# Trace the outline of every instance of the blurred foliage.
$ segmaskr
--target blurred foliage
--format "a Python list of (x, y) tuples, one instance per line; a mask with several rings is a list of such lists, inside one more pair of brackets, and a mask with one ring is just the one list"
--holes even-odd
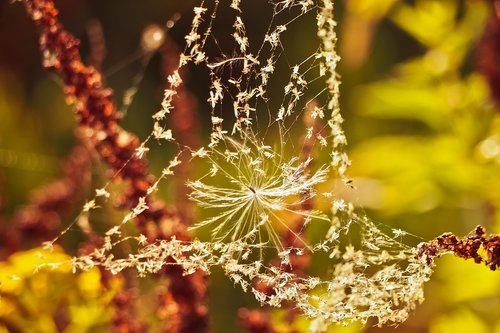
[[(380, 13), (388, 14), (385, 19), (418, 43), (417, 55), (394, 65), (386, 78), (355, 85), (349, 95), (349, 111), (354, 112), (362, 125), (357, 128), (359, 140), (352, 150), (353, 165), (351, 171), (359, 191), (359, 202), (370, 210), (369, 215), (377, 221), (407, 230), (427, 239), (445, 231), (453, 231), (463, 235), (479, 224), (487, 226), (490, 232), (500, 232), (500, 148), (498, 138), (500, 131), (500, 116), (497, 106), (491, 101), (489, 88), (483, 77), (474, 71), (474, 58), (482, 56), (473, 51), (482, 34), (491, 9), (489, 3), (480, 1), (444, 1), (418, 0), (413, 3), (389, 1), (374, 2), (369, 6), (353, 5), (348, 7), (347, 20), (380, 20)], [(434, 332), (492, 332), (500, 315), (500, 277), (473, 264), (454, 258), (443, 258), (438, 263), (436, 273), (427, 287), (426, 302), (408, 322), (396, 329), (369, 329), (369, 331)], [(342, 36), (347, 40), (355, 36)], [(349, 1), (357, 4), (365, 1)]]
[(58, 172), (60, 158), (69, 151), (73, 143), (74, 117), (68, 111), (60, 92), (60, 87), (50, 80), (41, 80), (29, 99), (24, 94), (22, 83), (7, 68), (0, 68), (0, 167), (2, 171), (0, 177), (0, 186), (5, 186), (9, 195), (6, 199), (4, 210), (11, 211), (18, 204), (26, 201), (26, 193), (37, 185), (42, 183), (50, 177), (55, 177)]
[[(488, 1), (456, 0), (350, 0), (340, 2), (338, 15), (343, 63), (343, 111), (347, 118), (353, 165), (350, 171), (357, 189), (358, 201), (378, 223), (409, 231), (417, 236), (414, 243), (432, 238), (447, 230), (464, 235), (478, 224), (486, 225), (489, 232), (500, 233), (500, 112), (489, 98), (490, 92), (484, 78), (474, 70), (475, 49), (492, 9)], [(0, 207), (6, 215), (25, 201), (29, 189), (57, 177), (59, 163), (73, 141), (73, 117), (66, 106), (58, 85), (39, 69), (39, 58), (34, 51), (35, 35), (20, 6), (10, 5), (3, 9), (8, 20), (0, 21), (3, 36), (19, 31), (19, 40), (33, 41), (19, 45), (5, 38), (1, 45), (12, 49), (11, 55), (1, 55), (0, 71)], [(101, 287), (99, 270), (74, 275), (63, 266), (33, 273), (39, 264), (70, 259), (61, 252), (50, 253), (35, 249), (17, 253), (0, 265), (0, 332), (8, 332), (7, 324), (24, 332), (56, 332), (54, 316), (65, 316), (70, 324), (64, 332), (105, 332), (112, 313), (110, 302), (121, 281), (113, 279), (109, 289)], [(330, 332), (455, 332), (500, 332), (500, 277), (481, 266), (455, 258), (446, 257), (439, 260), (436, 273), (426, 290), (426, 301), (406, 323), (396, 328), (361, 328), (355, 325), (345, 328), (332, 328)], [(89, 49), (83, 29), (87, 20), (96, 17), (103, 22), (109, 50), (104, 69), (123, 64), (123, 70), (105, 79), (119, 94), (126, 89), (137, 68), (135, 64), (122, 61), (135, 52), (142, 28), (153, 22), (164, 22), (176, 11), (185, 12), (191, 2), (144, 2), (144, 12), (138, 13), (135, 1), (111, 2), (84, 2), (70, 1), (62, 5), (62, 17), (83, 41), (84, 51)], [(146, 133), (150, 126), (148, 117), (160, 103), (162, 83), (157, 59), (153, 58), (124, 124), (135, 133)], [(235, 315), (237, 307), (251, 305), (242, 295), (235, 296), (230, 284), (216, 273), (211, 282), (211, 313), (215, 333), (237, 331)], [(272, 320), (285, 332), (285, 313), (276, 310)], [(296, 332), (306, 332), (306, 318), (293, 321)], [(161, 169), (164, 158), (152, 156), (152, 170)], [(191, 83), (193, 92), (203, 91), (204, 81)], [(179, 21), (180, 32), (188, 20)], [(175, 28), (172, 34), (179, 40), (180, 33)]]
[(371, 188), (380, 199), (376, 202), (366, 202), (365, 207), (378, 209), (386, 215), (402, 214), (406, 212), (421, 213), (447, 208), (458, 210), (480, 210), (490, 206), (493, 216), (479, 214), (476, 220), (467, 222), (463, 228), (453, 229), (466, 231), (472, 225), (480, 223), (490, 226), (498, 232), (498, 221), (499, 188), (491, 185), (498, 183), (499, 160), (494, 145), (498, 133), (500, 120), (496, 108), (489, 99), (489, 89), (483, 78), (478, 74), (467, 69), (471, 60), (469, 56), (472, 48), (481, 35), (488, 12), (487, 4), (482, 2), (465, 2), (461, 16), (457, 1), (433, 1), (421, 0), (414, 5), (400, 4), (389, 17), (395, 24), (421, 43), (425, 50), (422, 56), (395, 65), (392, 77), (358, 86), (351, 93), (351, 109), (365, 119), (368, 125), (386, 124), (353, 149), (353, 174), (357, 177), (376, 179), (380, 186)]
[[(113, 313), (113, 309), (110, 304), (116, 292), (121, 286), (121, 279), (113, 278), (107, 281), (108, 287), (104, 287), (101, 280), (101, 272), (96, 268), (80, 273), (74, 274), (69, 263), (71, 258), (58, 248), (53, 253), (40, 248), (36, 248), (28, 251), (15, 253), (4, 262), (0, 263), (0, 279), (1, 283), (0, 296), (0, 332), (35, 332), (46, 333), (63, 331), (68, 333), (99, 332), (105, 331)], [(65, 328), (55, 326), (56, 322), (68, 324)]]

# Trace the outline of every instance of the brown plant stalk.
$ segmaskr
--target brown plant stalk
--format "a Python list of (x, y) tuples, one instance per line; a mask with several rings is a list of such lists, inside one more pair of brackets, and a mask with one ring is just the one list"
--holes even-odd
[(138, 320), (136, 310), (136, 301), (138, 297), (136, 289), (130, 288), (132, 289), (123, 290), (119, 291), (114, 297), (112, 301), (115, 309), (115, 313), (112, 319), (115, 333), (143, 333), (147, 332), (147, 327)]
[[(135, 153), (141, 141), (134, 135), (126, 132), (119, 125), (121, 114), (117, 111), (112, 98), (112, 91), (103, 86), (100, 73), (93, 68), (83, 64), (79, 52), (79, 41), (63, 28), (58, 19), (58, 12), (52, 0), (22, 0), (30, 17), (36, 24), (40, 33), (40, 47), (43, 57), (43, 66), (48, 70), (58, 73), (62, 78), (68, 103), (74, 105), (80, 129), (103, 160), (107, 163), (111, 177), (122, 180), (126, 185), (119, 202), (119, 208), (129, 210), (135, 207), (140, 197), (147, 197), (147, 204), (149, 208), (136, 217), (136, 222), (140, 232), (147, 236), (150, 241), (161, 239), (169, 239), (174, 235), (177, 239), (188, 240), (189, 235), (184, 224), (180, 223), (176, 212), (166, 208), (162, 202), (147, 196), (147, 190), (153, 182), (144, 159), (140, 159)], [(205, 293), (205, 278), (200, 272), (184, 277), (180, 268), (170, 268), (165, 271), (170, 279), (171, 302), (177, 310), (168, 320), (172, 323), (167, 332), (204, 332), (207, 325), (207, 311), (203, 301)]]
[(500, 1), (496, 0), (493, 3), (495, 11), (491, 16), (479, 44), (476, 53), (476, 62), (479, 70), (485, 77), (490, 87), (491, 95), (496, 102), (496, 103), (500, 103), (500, 66), (497, 65), (500, 63)]
[(419, 245), (417, 257), (422, 258), (430, 265), (433, 264), (434, 259), (445, 253), (451, 253), (458, 257), (462, 258), (466, 260), (473, 259), (475, 263), (483, 263), (493, 271), (500, 267), (500, 235), (486, 235), (485, 227), (477, 226), (470, 234), (464, 237), (458, 237), (451, 233), (445, 233), (435, 239)]

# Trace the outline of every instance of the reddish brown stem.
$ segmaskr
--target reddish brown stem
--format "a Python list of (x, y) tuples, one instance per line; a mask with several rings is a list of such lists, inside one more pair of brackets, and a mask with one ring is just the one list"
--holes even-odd
[(497, 65), (500, 63), (500, 1), (494, 1), (496, 13), (491, 16), (477, 49), (476, 56), (478, 69), (485, 77), (489, 84), (493, 99), (498, 103), (500, 103), (500, 66)]
[(117, 293), (113, 299), (113, 304), (115, 308), (115, 313), (112, 320), (114, 328), (114, 332), (119, 333), (143, 333), (147, 332), (146, 327), (138, 320), (135, 307), (137, 298), (138, 297), (136, 289), (129, 289), (127, 290), (123, 290)]
[[(424, 258), (430, 266), (433, 262), (434, 258), (438, 257), (444, 252), (451, 252), (456, 256), (467, 260), (472, 258), (475, 263), (483, 263), (493, 271), (500, 267), (500, 235), (486, 235), (485, 227), (477, 226), (474, 231), (467, 236), (463, 237), (458, 237), (451, 233), (446, 233), (428, 242), (419, 245), (419, 249), (417, 257)], [(485, 257), (479, 253), (481, 249), (484, 250)]]
[[(149, 175), (147, 163), (134, 154), (141, 141), (135, 135), (125, 132), (118, 124), (121, 117), (114, 104), (111, 90), (104, 88), (99, 72), (92, 67), (83, 65), (79, 52), (79, 41), (62, 27), (58, 19), (58, 12), (52, 0), (23, 0), (29, 15), (39, 28), (40, 34), (40, 48), (44, 58), (43, 65), (46, 69), (56, 72), (62, 77), (66, 96), (69, 103), (74, 105), (81, 130), (101, 157), (108, 165), (111, 176), (122, 179), (126, 186), (121, 198), (119, 206), (127, 210), (135, 207), (140, 197), (145, 197), (153, 179)], [(181, 325), (173, 326), (168, 332), (203, 332), (206, 328), (207, 312), (203, 302), (205, 287), (204, 276), (200, 273), (184, 277), (179, 269), (166, 270), (171, 280), (170, 286), (183, 286), (177, 289), (170, 288), (172, 299), (179, 311), (171, 316), (177, 317), (176, 321), (182, 323), (197, 322), (200, 329), (188, 331)], [(148, 208), (136, 218), (138, 229), (152, 241), (159, 239), (168, 239), (174, 236), (178, 239), (189, 240), (189, 234), (174, 211), (166, 208), (163, 202), (147, 197)]]

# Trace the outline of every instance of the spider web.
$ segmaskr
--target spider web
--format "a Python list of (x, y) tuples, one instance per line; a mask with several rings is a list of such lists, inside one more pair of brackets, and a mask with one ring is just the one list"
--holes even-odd
[[(158, 273), (165, 265), (181, 265), (188, 275), (199, 269), (209, 273), (213, 266), (221, 267), (229, 278), (261, 303), (277, 307), (287, 302), (311, 318), (310, 332), (322, 332), (331, 324), (376, 318), (379, 325), (404, 321), (417, 303), (423, 300), (422, 285), (431, 275), (431, 267), (416, 257), (416, 249), (402, 244), (396, 238), (405, 232), (394, 232), (394, 238), (382, 232), (365, 214), (343, 198), (340, 189), (351, 191), (346, 173), (350, 162), (345, 150), (347, 142), (343, 131), (339, 103), (339, 76), (336, 71), (339, 58), (335, 51), (336, 39), (333, 0), (227, 1), (203, 1), (194, 9), (190, 29), (185, 36), (186, 49), (181, 53), (178, 69), (167, 78), (168, 83), (160, 110), (153, 115), (154, 128), (135, 153), (143, 159), (153, 141), (168, 142), (164, 147), (178, 152), (147, 191), (150, 196), (175, 177), (175, 168), (182, 167), (179, 155), (187, 152), (192, 156), (189, 162), (203, 173), (188, 182), (189, 197), (197, 206), (199, 221), (191, 228), (200, 238), (188, 242), (175, 239), (150, 241), (144, 235), (126, 236), (125, 225), (148, 208), (145, 196), (118, 224), (105, 233), (105, 245), (90, 255), (72, 258), (74, 270), (86, 270), (99, 265), (113, 273), (134, 268), (141, 275)], [(211, 132), (206, 144), (198, 149), (181, 145), (176, 139), (176, 132), (168, 128), (167, 119), (176, 111), (173, 101), (183, 82), (179, 70), (196, 68), (207, 73), (210, 83), (206, 105), (210, 112)], [(293, 258), (307, 255), (323, 256), (329, 264), (318, 277), (294, 270)], [(264, 13), (258, 21), (245, 13), (247, 5), (259, 6), (268, 11), (269, 23), (259, 39), (246, 31), (263, 25)], [(315, 34), (309, 37), (317, 43), (311, 51), (293, 44), (294, 34), (315, 25)], [(96, 190), (96, 196), (84, 206), (80, 217), (86, 216), (110, 196), (108, 185)], [(126, 258), (115, 258), (111, 250), (123, 242), (137, 242), (137, 251), (131, 251)], [(307, 235), (310, 229), (322, 231), (319, 240)], [(273, 292), (267, 293), (256, 287), (256, 283), (266, 284)]]

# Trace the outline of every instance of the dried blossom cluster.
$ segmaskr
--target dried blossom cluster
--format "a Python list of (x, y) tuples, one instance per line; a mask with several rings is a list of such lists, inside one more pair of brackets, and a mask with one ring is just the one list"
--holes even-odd
[(493, 271), (500, 267), (500, 235), (486, 235), (485, 227), (477, 226), (474, 231), (467, 236), (463, 237), (458, 237), (451, 233), (446, 233), (428, 242), (419, 245), (417, 257), (425, 259), (428, 264), (432, 263), (434, 259), (446, 253), (452, 253), (456, 256), (465, 259), (473, 259), (475, 263), (483, 263)]

